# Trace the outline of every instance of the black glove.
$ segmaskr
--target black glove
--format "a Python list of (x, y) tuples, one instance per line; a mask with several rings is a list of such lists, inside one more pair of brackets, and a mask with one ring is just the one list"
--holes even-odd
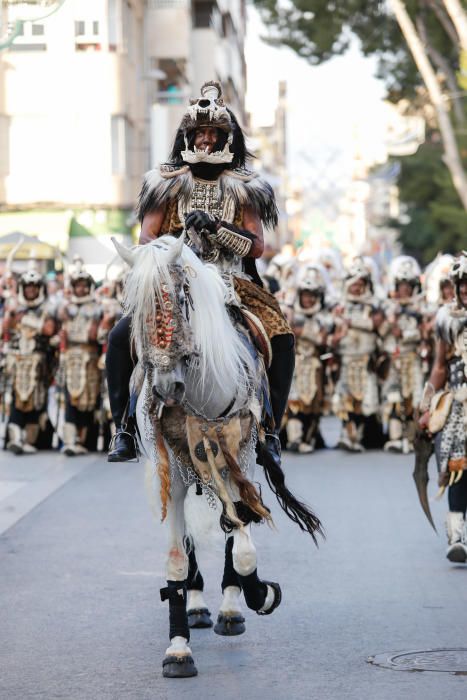
[(193, 227), (198, 234), (205, 232), (209, 234), (215, 234), (217, 230), (217, 223), (216, 219), (206, 212), (201, 210), (194, 210), (186, 215), (185, 220), (185, 227), (187, 231)]

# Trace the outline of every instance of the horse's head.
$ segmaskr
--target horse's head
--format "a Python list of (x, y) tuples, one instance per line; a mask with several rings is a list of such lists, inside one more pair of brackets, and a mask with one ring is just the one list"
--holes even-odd
[(252, 387), (258, 383), (258, 372), (254, 358), (242, 332), (238, 332), (226, 307), (226, 299), (233, 294), (215, 266), (203, 263), (189, 247), (183, 245), (183, 238), (176, 239), (170, 236), (163, 236), (146, 245), (127, 249), (114, 242), (120, 255), (133, 267), (125, 282), (124, 309), (131, 317), (132, 339), (138, 358), (146, 371), (146, 387), (151, 389), (152, 394), (169, 406), (182, 401), (186, 390), (186, 400), (194, 410), (211, 417), (220, 415), (235, 399), (247, 401)]
[(128, 249), (114, 241), (119, 254), (132, 268), (127, 280), (125, 294), (125, 308), (132, 318), (132, 336), (138, 357), (141, 362), (154, 399), (169, 406), (181, 403), (185, 394), (185, 378), (190, 361), (195, 354), (193, 335), (189, 321), (190, 309), (187, 271), (180, 258), (183, 248), (183, 237), (176, 239), (170, 236), (163, 236), (146, 245)]

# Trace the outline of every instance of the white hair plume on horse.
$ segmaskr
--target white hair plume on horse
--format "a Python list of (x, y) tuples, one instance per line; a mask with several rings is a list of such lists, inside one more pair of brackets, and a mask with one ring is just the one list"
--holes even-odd
[[(124, 302), (125, 313), (132, 316), (132, 340), (139, 344), (146, 333), (148, 317), (155, 318), (157, 303), (162, 301), (163, 286), (171, 296), (174, 292), (170, 267), (178, 263), (187, 270), (187, 279), (193, 304), (190, 320), (198, 356), (200, 382), (204, 382), (208, 375), (225, 394), (235, 395), (239, 388), (249, 386), (256, 371), (254, 361), (248, 349), (235, 329), (225, 305), (227, 290), (225, 283), (213, 265), (203, 263), (190, 248), (183, 244), (183, 239), (176, 239), (172, 236), (165, 235), (148, 244), (124, 251), (125, 259), (133, 267), (125, 283)], [(116, 246), (122, 256), (121, 246)]]
[(184, 265), (193, 271), (195, 277), (190, 277), (190, 292), (193, 302), (193, 311), (191, 323), (197, 349), (200, 353), (200, 376), (202, 381), (210, 375), (225, 394), (235, 395), (239, 388), (250, 385), (256, 369), (251, 354), (233, 325), (225, 304), (227, 293), (226, 285), (214, 265), (203, 263), (190, 248), (184, 246), (181, 257)]

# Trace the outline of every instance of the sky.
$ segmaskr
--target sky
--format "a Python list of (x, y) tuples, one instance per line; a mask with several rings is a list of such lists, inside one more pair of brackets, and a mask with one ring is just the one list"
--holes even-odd
[(288, 90), (288, 139), (290, 175), (312, 184), (318, 177), (342, 182), (343, 187), (350, 177), (356, 133), (364, 158), (370, 162), (385, 160), (384, 129), (386, 109), (384, 102), (385, 86), (374, 77), (377, 62), (363, 57), (355, 45), (345, 56), (336, 58), (320, 66), (311, 66), (288, 48), (271, 48), (259, 38), (266, 33), (256, 10), (249, 6), (246, 52), (248, 84), (247, 109), (251, 112), (252, 126), (272, 124), (277, 100), (277, 84), (280, 79), (286, 79)]

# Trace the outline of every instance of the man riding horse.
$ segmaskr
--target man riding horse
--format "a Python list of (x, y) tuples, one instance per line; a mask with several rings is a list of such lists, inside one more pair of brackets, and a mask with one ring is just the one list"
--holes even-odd
[[(266, 444), (271, 456), (280, 465), (280, 446), (278, 435), (289, 392), (294, 366), (294, 338), (276, 300), (263, 286), (254, 261), (263, 253), (263, 226), (277, 225), (277, 208), (271, 186), (245, 167), (250, 154), (246, 150), (244, 135), (233, 113), (225, 106), (220, 85), (214, 81), (203, 85), (200, 98), (191, 102), (178, 129), (169, 162), (146, 174), (139, 199), (138, 213), (141, 224), (140, 244), (145, 244), (164, 234), (179, 236), (186, 230), (189, 244), (204, 261), (213, 263), (222, 273), (230, 292), (229, 306), (241, 308), (262, 349), (268, 371), (271, 401), (270, 414), (266, 429)], [(130, 318), (125, 316), (111, 332), (106, 360), (110, 402), (117, 434), (108, 461), (128, 461), (136, 457), (133, 422), (128, 417), (129, 382), (133, 367), (130, 345)]]

